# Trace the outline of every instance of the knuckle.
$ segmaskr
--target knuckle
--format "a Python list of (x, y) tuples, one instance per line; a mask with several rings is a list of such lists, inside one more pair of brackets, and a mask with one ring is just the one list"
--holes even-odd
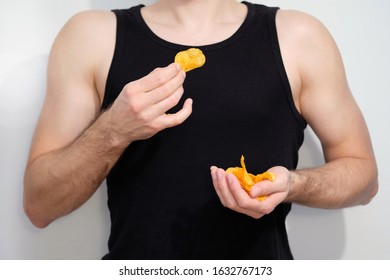
[(172, 116), (172, 125), (174, 125), (175, 126), (180, 124), (184, 122), (184, 120), (180, 115), (176, 114)]
[(169, 102), (170, 107), (172, 107), (176, 106), (179, 102), (181, 98), (181, 95), (177, 94), (172, 94), (169, 98), (168, 102)]
[(181, 123), (178, 122), (177, 112), (176, 114), (171, 114), (167, 115), (169, 119), (168, 118), (167, 124), (166, 122), (167, 127), (172, 127), (177, 125)]
[(222, 205), (227, 208), (231, 208), (227, 206), (229, 205), (223, 200), (221, 200)]
[(133, 82), (129, 82), (131, 83), (126, 84), (123, 89), (123, 93), (127, 98), (132, 97), (133, 93), (134, 95), (135, 89), (135, 83)]
[(150, 122), (148, 125), (149, 129), (152, 131), (157, 132), (163, 129), (157, 122)]
[(165, 76), (161, 71), (157, 71), (160, 69), (157, 69), (155, 73), (154, 79), (157, 86), (161, 86), (165, 84), (166, 80)]
[(250, 216), (255, 219), (259, 219), (264, 215), (260, 213), (257, 214), (254, 214)]
[(157, 67), (150, 72), (150, 73), (154, 73), (159, 72), (161, 71), (162, 67)]
[[(143, 123), (148, 123), (150, 121), (150, 117), (148, 113), (139, 109), (138, 110), (136, 116), (137, 120)], [(148, 125), (151, 129), (153, 125), (154, 124), (150, 123)]]
[(270, 214), (273, 210), (274, 209), (269, 207), (267, 208), (261, 209), (261, 211), (260, 212), (265, 215), (266, 215)]
[(142, 112), (142, 108), (140, 104), (134, 100), (132, 99), (128, 101), (128, 106), (130, 111), (134, 114), (138, 116), (138, 118), (143, 119), (145, 114)]
[(136, 92), (134, 88), (131, 84), (129, 84), (125, 86), (123, 90), (123, 98), (122, 98), (127, 105), (129, 111), (133, 113), (139, 113), (141, 110), (142, 112), (142, 107), (140, 103), (137, 99), (135, 94)]
[(237, 203), (239, 207), (244, 209), (248, 208), (248, 202), (245, 200), (238, 200)]
[(225, 208), (226, 207), (230, 209), (235, 210), (237, 207), (237, 205), (231, 201), (228, 201), (224, 204), (226, 204)]

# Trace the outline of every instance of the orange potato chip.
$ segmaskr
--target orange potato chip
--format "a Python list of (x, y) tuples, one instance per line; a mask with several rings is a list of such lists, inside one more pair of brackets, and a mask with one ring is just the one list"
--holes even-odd
[(183, 71), (187, 72), (196, 68), (203, 66), (206, 60), (206, 59), (203, 53), (200, 49), (195, 48), (191, 48), (184, 51), (182, 51), (176, 54), (174, 62), (179, 64), (183, 70)]
[[(226, 170), (226, 172), (235, 175), (240, 183), (241, 187), (247, 192), (249, 193), (253, 185), (261, 181), (266, 180), (273, 181), (276, 179), (276, 175), (270, 172), (265, 172), (260, 174), (254, 175), (250, 173), (247, 172), (246, 166), (244, 161), (244, 157), (242, 154), (241, 159), (241, 166), (243, 167), (231, 167)], [(268, 197), (266, 196), (261, 196), (256, 198), (260, 201), (263, 201)]]

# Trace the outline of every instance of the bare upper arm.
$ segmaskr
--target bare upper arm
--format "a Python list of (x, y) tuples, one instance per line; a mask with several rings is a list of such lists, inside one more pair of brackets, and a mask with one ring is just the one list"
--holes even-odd
[(280, 41), (282, 54), (293, 92), (295, 102), (299, 111), (313, 129), (321, 141), (326, 159), (331, 160), (343, 157), (357, 157), (369, 159), (374, 159), (369, 134), (363, 116), (350, 90), (347, 80), (344, 67), (340, 53), (336, 44), (329, 32), (318, 20), (304, 13), (293, 11), (279, 11), (277, 18), (278, 35)]
[(37, 157), (42, 154), (65, 147), (77, 138), (98, 116), (104, 91), (105, 80), (112, 57), (115, 40), (115, 16), (109, 12), (84, 12), (74, 16), (67, 22), (58, 35), (53, 45), (49, 58), (47, 73), (47, 84), (45, 100), (36, 128), (30, 151), (29, 163)]

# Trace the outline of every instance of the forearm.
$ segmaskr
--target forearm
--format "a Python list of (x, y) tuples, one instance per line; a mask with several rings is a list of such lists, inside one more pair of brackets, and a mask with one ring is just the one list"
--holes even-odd
[(354, 158), (342, 158), (330, 162), (318, 168), (304, 169), (291, 172), (291, 185), (289, 194), (286, 200), (292, 202), (312, 207), (323, 208), (340, 208), (366, 204), (371, 200), (376, 193), (378, 188), (377, 173), (377, 169), (374, 161), (366, 159)]
[(26, 169), (25, 181), (24, 205), (27, 214), (33, 223), (39, 227), (44, 227), (57, 218), (67, 214), (80, 206), (93, 195), (102, 182), (125, 148), (125, 144), (114, 143), (108, 129), (107, 117), (103, 114), (71, 144), (61, 149), (49, 152), (38, 157), (30, 163)]

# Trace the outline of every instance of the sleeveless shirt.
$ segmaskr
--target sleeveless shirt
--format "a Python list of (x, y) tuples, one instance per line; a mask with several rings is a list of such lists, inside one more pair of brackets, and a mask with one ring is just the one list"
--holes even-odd
[[(278, 165), (295, 170), (298, 160), (298, 151), (303, 141), (306, 123), (294, 106), (291, 90), (280, 53), (275, 22), (276, 8), (244, 2), (248, 8), (247, 16), (237, 31), (224, 41), (199, 47), (206, 56), (205, 66), (187, 73), (184, 85), (184, 95), (181, 102), (169, 112), (175, 112), (183, 106), (183, 100), (189, 97), (193, 99), (193, 113), (183, 124), (161, 131), (149, 139), (131, 143), (114, 166), (107, 177), (108, 200), (111, 222), (111, 230), (108, 243), (109, 251), (102, 259), (292, 259), (284, 220), (291, 209), (291, 204), (283, 203), (277, 206), (273, 212), (259, 219), (255, 219), (224, 207), (219, 200), (213, 187), (209, 167), (215, 165), (224, 169), (240, 165), (240, 156), (244, 154), (248, 172), (256, 174)], [(163, 67), (173, 62), (176, 53), (190, 47), (169, 42), (155, 35), (142, 19), (142, 5), (123, 10), (114, 10), (117, 20), (116, 46), (108, 77), (102, 109), (109, 107), (127, 83), (143, 77), (157, 67)]]

